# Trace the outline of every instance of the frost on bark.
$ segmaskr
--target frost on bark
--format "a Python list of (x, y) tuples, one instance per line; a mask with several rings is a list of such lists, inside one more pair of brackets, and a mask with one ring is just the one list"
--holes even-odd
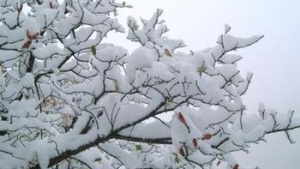
[(141, 45), (130, 54), (125, 48), (101, 42), (110, 31), (125, 32), (124, 28), (117, 22), (117, 8), (132, 7), (124, 3), (119, 3), (112, 0), (66, 0), (59, 3), (54, 0), (1, 0), (0, 5), (0, 112), (0, 168), (149, 168), (206, 168), (224, 163), (229, 169), (241, 169), (245, 167), (234, 159), (231, 153), (235, 151), (248, 151), (249, 144), (262, 142), (266, 134), (277, 132), (285, 132), (292, 143), (289, 131), (298, 128), (300, 124), (299, 117), (294, 117), (294, 112), (280, 113), (261, 104), (257, 114), (248, 112), (240, 97), (246, 93), (253, 74), (249, 72), (245, 77), (241, 76), (236, 64), (242, 57), (231, 52), (249, 46), (260, 40), (263, 36), (255, 36), (248, 38), (238, 38), (230, 35), (230, 27), (226, 24), (224, 32), (218, 39), (214, 47), (188, 53), (178, 52), (178, 48), (185, 47), (183, 41), (171, 39), (164, 35), (169, 30), (160, 17), (163, 11), (158, 9), (149, 20), (142, 19), (140, 24), (132, 17), (128, 17), (128, 39)]

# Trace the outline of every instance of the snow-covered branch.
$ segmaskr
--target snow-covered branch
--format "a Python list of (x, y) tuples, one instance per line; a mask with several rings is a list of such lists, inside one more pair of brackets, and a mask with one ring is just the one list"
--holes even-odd
[(169, 30), (161, 18), (163, 11), (158, 9), (149, 20), (141, 19), (141, 25), (132, 17), (128, 17), (128, 39), (141, 45), (131, 53), (122, 47), (102, 42), (110, 31), (125, 32), (124, 28), (119, 24), (116, 16), (118, 8), (131, 7), (125, 3), (119, 3), (112, 0), (73, 0), (57, 1), (53, 0), (33, 1), (12, 0), (14, 1), (0, 1), (0, 143), (0, 168), (118, 168), (123, 166), (129, 168), (205, 168), (221, 162), (227, 163), (227, 168), (240, 169), (244, 166), (234, 159), (231, 153), (235, 151), (248, 151), (249, 145), (263, 141), (266, 134), (278, 132), (285, 132), (289, 141), (294, 143), (289, 131), (300, 128), (300, 121), (295, 112), (281, 113), (261, 105), (257, 114), (248, 112), (241, 98), (246, 93), (252, 78), (252, 72), (243, 77), (237, 67), (238, 62), (242, 57), (235, 54), (237, 50), (253, 45), (264, 36), (255, 36), (248, 38), (238, 38), (230, 35), (230, 27), (226, 24), (224, 33), (218, 39), (215, 47), (189, 53), (178, 52), (178, 48), (186, 47), (183, 41), (169, 38), (165, 35)]

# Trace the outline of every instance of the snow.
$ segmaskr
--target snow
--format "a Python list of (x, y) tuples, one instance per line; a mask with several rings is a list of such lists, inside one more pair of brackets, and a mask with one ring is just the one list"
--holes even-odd
[(145, 123), (141, 123), (134, 126), (134, 127), (123, 130), (122, 131), (120, 134), (122, 135), (135, 137), (144, 138), (154, 138), (152, 137), (161, 138), (165, 138), (170, 137), (169, 128), (169, 127), (157, 120), (153, 121), (155, 122)]
[(232, 36), (231, 36), (227, 34), (223, 35), (221, 35), (219, 40), (216, 42), (222, 45), (225, 51), (229, 51), (234, 49), (238, 47), (239, 43), (237, 39)]
[(8, 27), (12, 28), (16, 26), (18, 24), (17, 21), (18, 13), (16, 12), (12, 13), (14, 12), (9, 12), (9, 11), (5, 14), (4, 15), (4, 16), (6, 19), (7, 20), (6, 23), (8, 26)]
[(46, 46), (42, 46), (37, 48), (33, 50), (33, 54), (34, 54), (36, 58), (41, 59), (46, 59), (51, 57), (55, 55), (63, 55), (65, 54), (62, 49), (61, 50), (58, 46), (58, 44), (47, 44)]
[[(86, 165), (90, 168), (110, 168), (114, 167), (127, 168), (177, 168), (181, 166), (188, 168), (196, 165), (209, 167), (212, 162), (220, 159), (229, 169), (237, 165), (244, 167), (232, 155), (234, 151), (248, 151), (249, 144), (264, 141), (265, 134), (299, 128), (300, 118), (291, 111), (283, 113), (261, 105), (258, 114), (251, 114), (247, 111), (242, 99), (247, 90), (252, 77), (252, 72), (242, 77), (237, 66), (242, 57), (235, 52), (236, 49), (247, 47), (257, 42), (263, 36), (255, 36), (248, 38), (239, 38), (229, 34), (231, 27), (227, 25), (216, 46), (201, 51), (179, 52), (179, 48), (186, 47), (182, 40), (168, 38), (165, 33), (169, 30), (160, 17), (163, 11), (159, 8), (149, 20), (141, 18), (141, 25), (132, 17), (127, 18), (128, 34), (127, 39), (140, 45), (130, 53), (122, 47), (102, 42), (112, 31), (125, 32), (115, 16), (118, 8), (129, 7), (126, 3), (117, 3), (111, 0), (81, 1), (67, 1), (59, 3), (54, 0), (46, 0), (39, 4), (28, 4), (29, 13), (19, 13), (15, 1), (11, 2), (13, 7), (2, 5), (0, 9), (2, 16), (0, 20), (0, 48), (1, 52), (0, 99), (1, 118), (0, 123), (0, 158), (5, 160), (0, 162), (0, 168), (28, 168), (38, 164), (41, 168), (48, 168), (53, 159), (69, 155), (68, 159), (58, 164), (58, 168), (72, 167), (81, 168)], [(24, 43), (30, 44), (24, 48)], [(294, 141), (289, 136), (288, 141)]]
[(35, 19), (31, 18), (27, 18), (24, 22), (23, 24), (24, 30), (23, 28), (24, 32), (24, 35), (26, 35), (28, 30), (29, 34), (31, 34), (31, 35), (36, 33), (39, 32), (40, 32), (40, 28), (37, 23)]
[(40, 141), (38, 141), (38, 142), (34, 144), (34, 147), (30, 147), (31, 151), (34, 151), (34, 153), (36, 157), (40, 167), (42, 168), (40, 169), (44, 169), (48, 168), (49, 160), (48, 152), (45, 146), (45, 143)]
[(249, 38), (236, 38), (228, 34), (225, 34), (221, 35), (217, 42), (218, 43), (222, 45), (225, 51), (230, 51), (239, 48), (243, 48), (249, 46), (250, 46), (258, 41), (264, 37), (262, 36), (253, 36)]
[(151, 67), (154, 60), (151, 55), (152, 51), (146, 48), (141, 47), (141, 48), (136, 49), (129, 57), (128, 60), (128, 64), (134, 68), (135, 69), (141, 69), (147, 67)]
[(152, 76), (162, 79), (166, 79), (168, 81), (174, 78), (174, 76), (169, 70), (167, 66), (167, 65), (164, 64), (160, 62), (153, 62), (152, 65), (152, 70), (151, 72)]
[(242, 57), (238, 55), (227, 54), (223, 56), (220, 58), (220, 61), (225, 64), (231, 64), (235, 63), (241, 59), (242, 59)]
[(101, 61), (105, 61), (107, 62), (117, 60), (121, 58), (126, 55), (127, 55), (127, 50), (121, 47), (117, 47), (112, 45), (107, 44), (103, 44), (98, 47), (97, 48), (96, 58)]
[[(2, 54), (0, 58), (0, 61), (3, 62), (7, 60), (13, 60), (17, 59), (20, 55), (19, 52), (15, 51), (9, 51), (1, 50), (1, 54)], [(6, 66), (9, 67), (11, 66)]]
[(54, 22), (59, 12), (57, 9), (51, 9), (39, 8), (35, 10), (37, 11), (36, 14), (36, 21), (40, 28), (41, 29), (48, 27), (52, 22)]
[(231, 29), (231, 27), (227, 24), (224, 25), (224, 30), (225, 34), (229, 32)]
[(228, 81), (237, 74), (238, 74), (239, 71), (237, 69), (235, 65), (229, 64), (224, 64), (222, 66), (218, 67), (217, 68), (217, 69), (219, 73), (220, 74), (224, 77), (226, 81)]
[(106, 151), (110, 152), (112, 154), (124, 164), (126, 168), (133, 169), (139, 167), (141, 164), (141, 162), (139, 161), (130, 153), (129, 152), (127, 153), (124, 151), (117, 145), (113, 143), (106, 143), (101, 146), (101, 148), (102, 148)]

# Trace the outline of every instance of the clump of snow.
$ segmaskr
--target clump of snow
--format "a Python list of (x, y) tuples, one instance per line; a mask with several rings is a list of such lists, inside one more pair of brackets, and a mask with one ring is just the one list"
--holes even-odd
[(152, 56), (153, 56), (152, 53), (153, 53), (152, 50), (150, 50), (144, 47), (141, 47), (132, 52), (132, 53), (128, 58), (128, 64), (135, 69), (139, 69), (149, 67), (151, 67), (154, 60)]

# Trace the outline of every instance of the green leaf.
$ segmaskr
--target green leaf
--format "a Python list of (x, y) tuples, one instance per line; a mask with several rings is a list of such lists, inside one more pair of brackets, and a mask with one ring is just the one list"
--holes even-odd
[(94, 56), (96, 55), (96, 48), (93, 44), (91, 47), (91, 51)]
[(137, 150), (139, 151), (142, 150), (142, 146), (139, 144), (135, 144), (136, 151)]
[(167, 102), (173, 102), (174, 98), (170, 96), (170, 97), (167, 98)]
[(33, 137), (32, 141), (33, 140), (35, 139), (41, 134), (38, 130)]
[(198, 73), (200, 73), (200, 75), (205, 72), (207, 68), (203, 65), (202, 66), (198, 68)]
[(115, 89), (118, 94), (120, 92), (120, 88), (119, 84), (117, 80), (114, 80), (115, 84)]
[(172, 153), (175, 157), (175, 161), (176, 163), (180, 163), (181, 160), (180, 159), (177, 153)]
[(180, 160), (178, 156), (175, 157), (175, 162), (178, 163), (180, 163)]
[(94, 162), (96, 162), (101, 163), (102, 159), (99, 157), (95, 159)]

